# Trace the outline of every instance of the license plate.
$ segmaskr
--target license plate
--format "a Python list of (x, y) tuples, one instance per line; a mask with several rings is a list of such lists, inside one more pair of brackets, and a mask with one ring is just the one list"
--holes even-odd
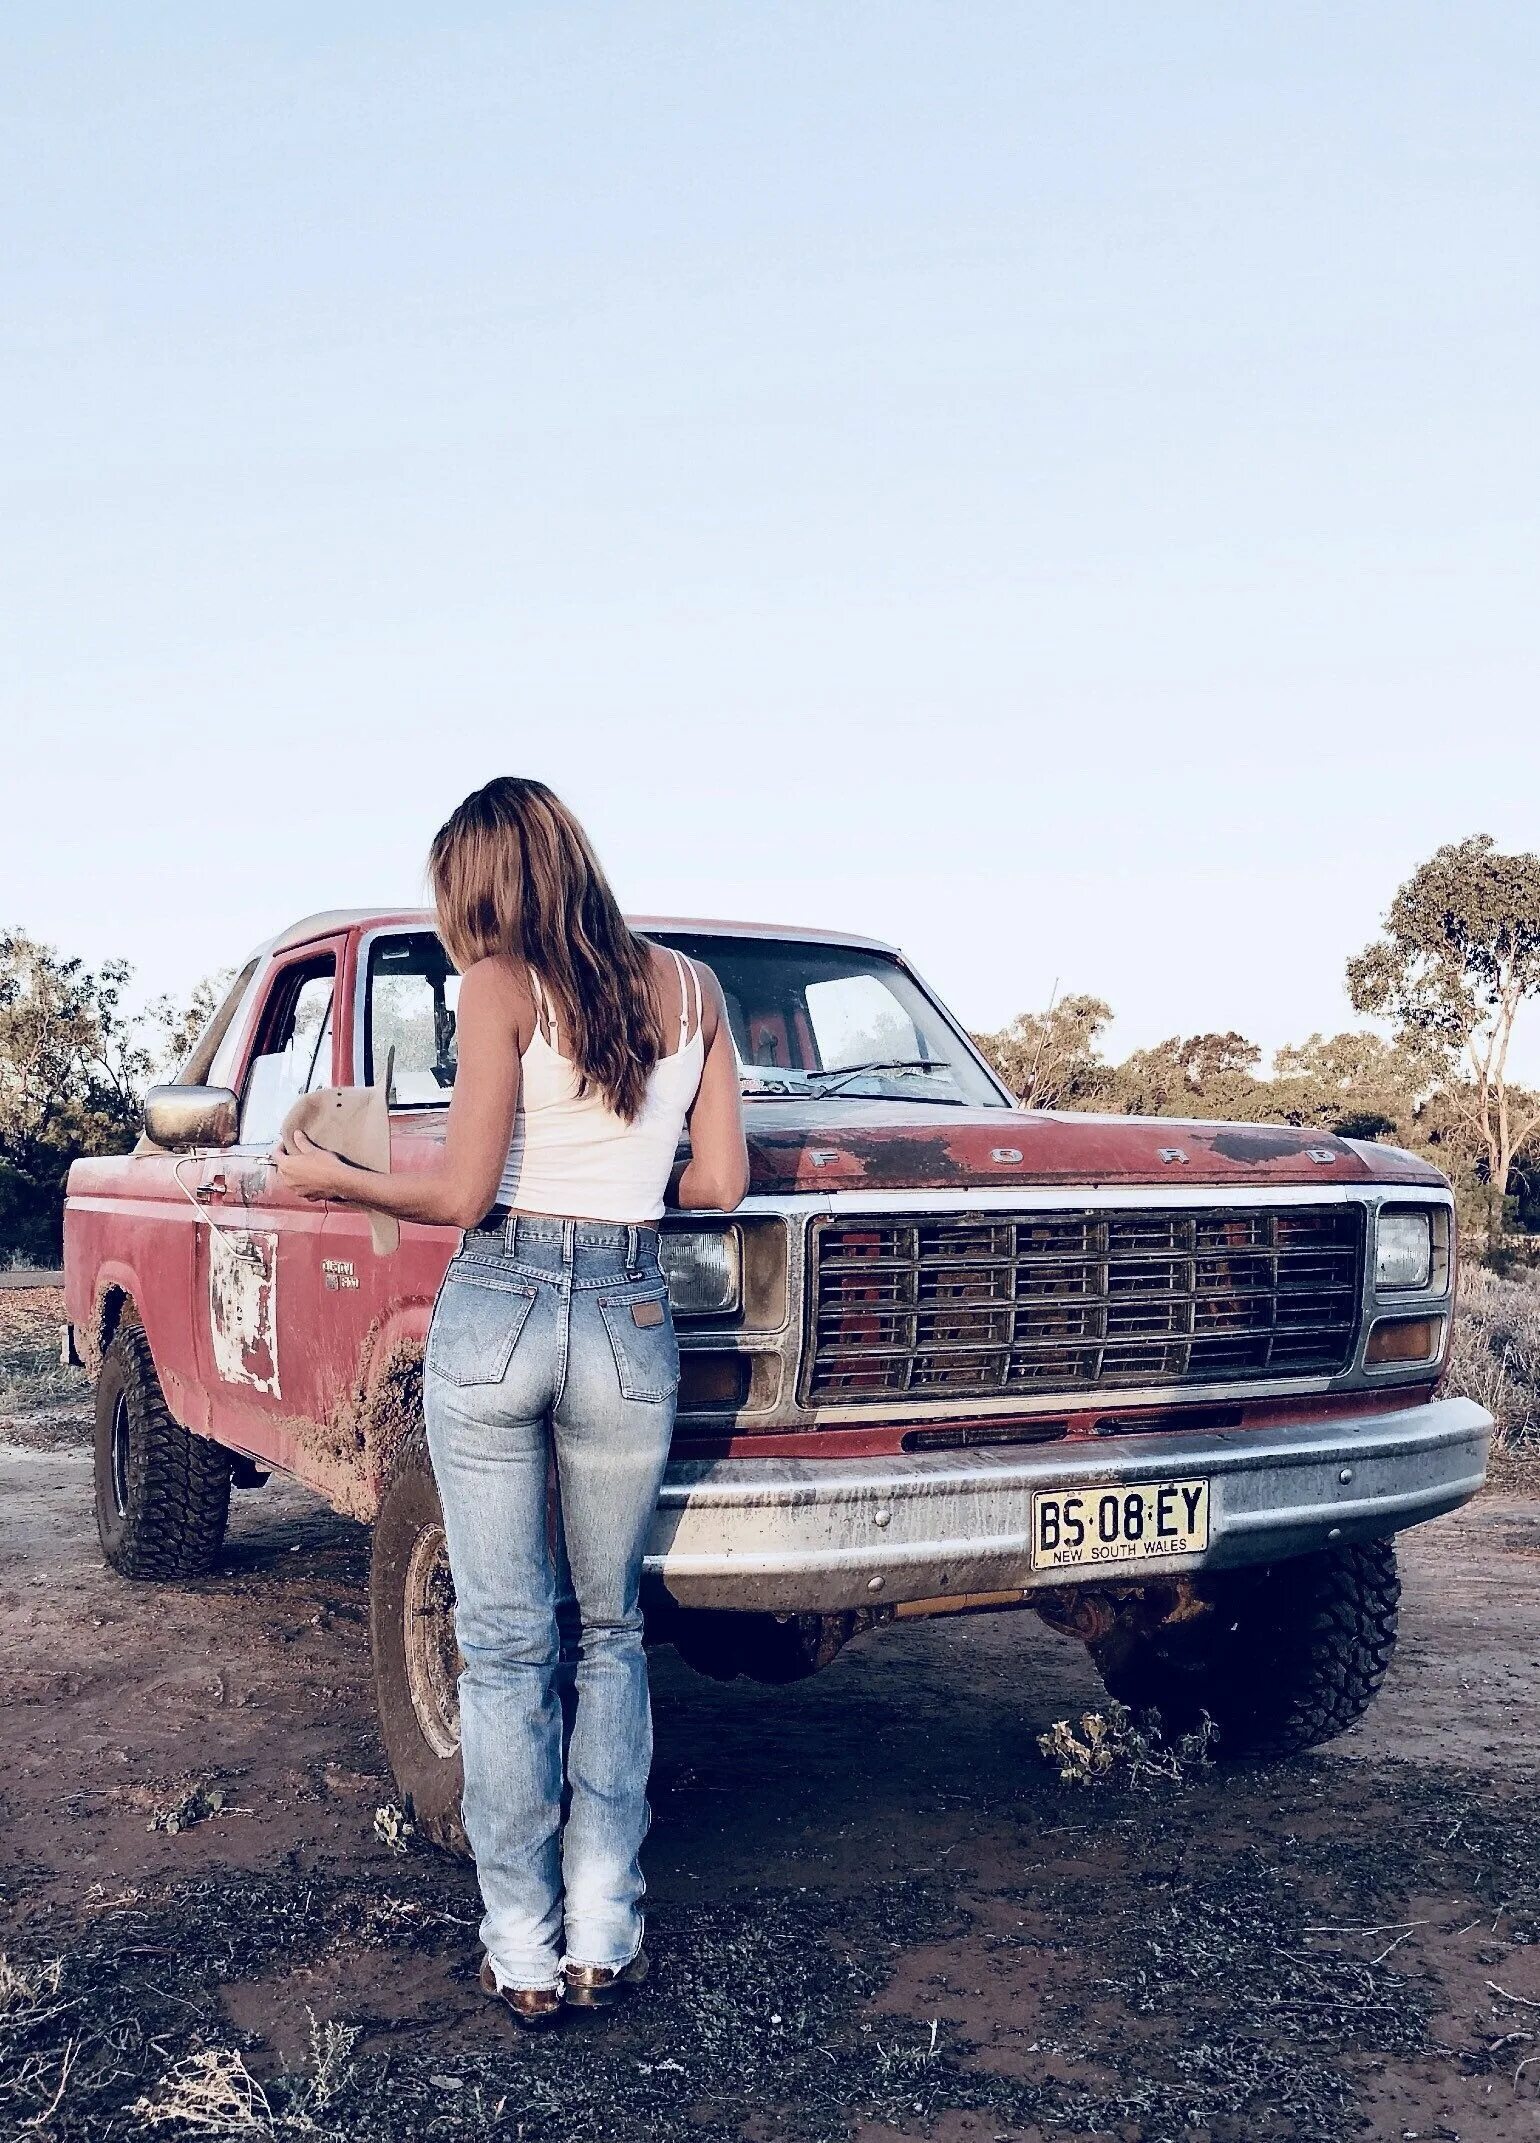
[(1196, 1478), (1065, 1492), (1034, 1492), (1032, 1499), (1031, 1561), (1034, 1568), (1069, 1568), (1137, 1565), (1188, 1555), (1207, 1549), (1209, 1530), (1209, 1481)]

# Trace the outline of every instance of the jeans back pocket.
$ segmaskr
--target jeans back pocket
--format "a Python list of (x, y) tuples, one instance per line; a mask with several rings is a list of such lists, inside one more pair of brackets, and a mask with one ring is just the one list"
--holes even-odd
[(666, 1401), (675, 1395), (680, 1379), (679, 1352), (665, 1286), (656, 1283), (641, 1291), (633, 1290), (621, 1295), (601, 1296), (599, 1305), (614, 1355), (621, 1393), (627, 1399), (654, 1402)]
[(450, 1383), (465, 1386), (500, 1383), (506, 1374), (513, 1352), (535, 1302), (535, 1285), (492, 1270), (450, 1264), (439, 1294), (430, 1325), (425, 1356), (426, 1370)]

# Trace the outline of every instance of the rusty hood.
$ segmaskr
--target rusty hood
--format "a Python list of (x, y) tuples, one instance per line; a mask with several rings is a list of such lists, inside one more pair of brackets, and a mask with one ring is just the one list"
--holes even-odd
[(965, 1109), (937, 1104), (752, 1099), (745, 1104), (752, 1192), (760, 1194), (877, 1190), (947, 1190), (1018, 1185), (1204, 1184), (1234, 1188), (1257, 1186), (1405, 1183), (1436, 1187), (1445, 1181), (1436, 1169), (1403, 1150), (1288, 1126), (997, 1109)]

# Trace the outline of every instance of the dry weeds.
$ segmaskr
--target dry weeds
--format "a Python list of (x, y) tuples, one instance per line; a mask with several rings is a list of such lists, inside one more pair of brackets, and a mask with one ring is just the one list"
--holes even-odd
[(1472, 1398), (1492, 1412), (1497, 1424), (1496, 1444), (1502, 1450), (1540, 1442), (1540, 1281), (1507, 1279), (1479, 1266), (1469, 1265), (1462, 1269), (1446, 1390)]
[(0, 1290), (0, 1417), (34, 1408), (86, 1403), (90, 1389), (84, 1370), (60, 1362), (60, 1343), (63, 1308), (62, 1291), (52, 1288)]
[(1062, 1719), (1037, 1737), (1039, 1749), (1065, 1784), (1111, 1786), (1143, 1792), (1160, 1784), (1183, 1784), (1211, 1767), (1219, 1730), (1206, 1714), (1198, 1728), (1173, 1740), (1166, 1736), (1159, 1714), (1151, 1709), (1136, 1716), (1126, 1707), (1111, 1700), (1102, 1711), (1083, 1713), (1077, 1729)]
[(360, 2029), (330, 2021), (323, 2026), (310, 2011), (310, 2061), (307, 2071), (270, 2092), (253, 2076), (239, 2052), (229, 2048), (202, 2049), (173, 2064), (154, 2093), (140, 2096), (128, 2110), (150, 2128), (168, 2129), (185, 2136), (224, 2138), (253, 2137), (260, 2143), (286, 2143), (286, 2138), (320, 2143), (336, 2133), (326, 2117), (348, 2084)]

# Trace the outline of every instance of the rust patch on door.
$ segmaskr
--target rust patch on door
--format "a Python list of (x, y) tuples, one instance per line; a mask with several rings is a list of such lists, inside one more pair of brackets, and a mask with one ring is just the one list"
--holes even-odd
[(277, 1233), (211, 1229), (209, 1237), (209, 1313), (213, 1360), (219, 1378), (280, 1396), (276, 1316)]

